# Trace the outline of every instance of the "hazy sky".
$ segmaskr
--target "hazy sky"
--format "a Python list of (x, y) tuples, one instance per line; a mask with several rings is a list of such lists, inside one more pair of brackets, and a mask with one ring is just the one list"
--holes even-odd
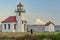
[(14, 15), (16, 15), (16, 13), (14, 12), (18, 3), (21, 2), (23, 4), (26, 11), (25, 15), (26, 13), (26, 18), (30, 24), (31, 23), (32, 23), (36, 21), (36, 19), (38, 19), (42, 20), (46, 22), (50, 21), (49, 20), (56, 24), (60, 24), (60, 0), (0, 0), (0, 22), (5, 19), (9, 16)]

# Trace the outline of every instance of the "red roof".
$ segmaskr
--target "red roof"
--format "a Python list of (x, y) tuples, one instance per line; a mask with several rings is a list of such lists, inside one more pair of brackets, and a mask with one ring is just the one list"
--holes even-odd
[(51, 23), (50, 21), (46, 23), (45, 26), (49, 26), (52, 22)]
[(22, 6), (21, 2), (16, 6), (19, 7), (23, 7), (23, 4)]
[(9, 16), (8, 18), (3, 21), (2, 20), (2, 24), (4, 22), (18, 22), (16, 20), (16, 16)]
[[(16, 17), (17, 16), (9, 16), (8, 18), (1, 22), (3, 23), (6, 22), (4, 23), (11, 22), (17, 22)], [(24, 21), (26, 23), (28, 22), (25, 20), (21, 20)]]

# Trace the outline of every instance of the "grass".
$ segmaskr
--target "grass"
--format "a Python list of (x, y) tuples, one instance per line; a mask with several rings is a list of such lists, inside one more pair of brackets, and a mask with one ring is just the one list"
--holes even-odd
[[(13, 37), (23, 36), (28, 34), (29, 36), (30, 34), (30, 32), (0, 32), (0, 37), (4, 36)], [(60, 33), (60, 32), (33, 32), (33, 35), (55, 35)]]
[(30, 40), (28, 39), (33, 40), (41, 40), (45, 39), (50, 40), (48, 39), (55, 40), (60, 40), (60, 32), (33, 32), (33, 34), (32, 34), (29, 32), (13, 32), (15, 33), (12, 32), (8, 33), (10, 32), (2, 33), (4, 32), (0, 32), (0, 38), (1, 38), (5, 40), (5, 39), (8, 40), (6, 39), (12, 40), (10, 39), (16, 40), (14, 39), (18, 40), (17, 39), (21, 40), (19, 39), (24, 40)]
[(23, 36), (30, 33), (25, 32), (21, 33), (23, 32), (0, 32), (0, 37), (6, 36), (10, 37), (14, 37)]

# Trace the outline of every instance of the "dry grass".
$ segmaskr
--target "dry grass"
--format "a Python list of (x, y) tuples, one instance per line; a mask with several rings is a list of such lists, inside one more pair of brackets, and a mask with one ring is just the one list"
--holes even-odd
[(45, 39), (49, 40), (47, 39), (56, 40), (60, 40), (60, 32), (34, 32), (32, 36), (30, 33), (31, 32), (22, 32), (18, 33), (20, 32), (14, 32), (16, 33), (10, 32), (11, 33), (7, 32), (6, 33), (0, 32), (0, 39), (5, 40), (5, 39), (8, 40), (9, 39), (10, 40), (14, 39), (12, 40), (30, 40), (28, 39), (33, 40), (40, 40)]
[[(14, 37), (23, 36), (29, 34), (27, 35), (31, 35), (31, 33), (29, 32), (0, 32), (0, 37), (4, 37), (5, 36), (10, 37)], [(60, 33), (60, 32), (34, 32), (33, 35), (43, 35), (43, 34), (47, 35), (52, 34), (56, 34)]]
[(10, 37), (14, 37), (23, 36), (27, 34), (31, 34), (30, 33), (24, 32), (0, 32), (0, 37), (4, 37), (5, 36)]
[[(29, 34), (27, 35), (31, 35), (31, 33), (29, 32), (0, 32), (0, 37), (4, 37), (5, 36), (10, 37), (14, 37), (23, 36)], [(33, 35), (45, 35), (43, 34), (48, 35), (56, 34), (60, 33), (60, 32), (50, 32), (52, 33), (48, 32), (34, 32)]]

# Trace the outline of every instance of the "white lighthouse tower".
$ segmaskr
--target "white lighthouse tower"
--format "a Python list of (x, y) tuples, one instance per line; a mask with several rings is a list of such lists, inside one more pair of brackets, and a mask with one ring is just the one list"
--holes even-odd
[(17, 24), (17, 32), (24, 32), (25, 30), (25, 26), (24, 26), (26, 22), (25, 17), (25, 9), (24, 11), (23, 6), (20, 2), (17, 6), (17, 10), (14, 12), (16, 12), (16, 16)]

